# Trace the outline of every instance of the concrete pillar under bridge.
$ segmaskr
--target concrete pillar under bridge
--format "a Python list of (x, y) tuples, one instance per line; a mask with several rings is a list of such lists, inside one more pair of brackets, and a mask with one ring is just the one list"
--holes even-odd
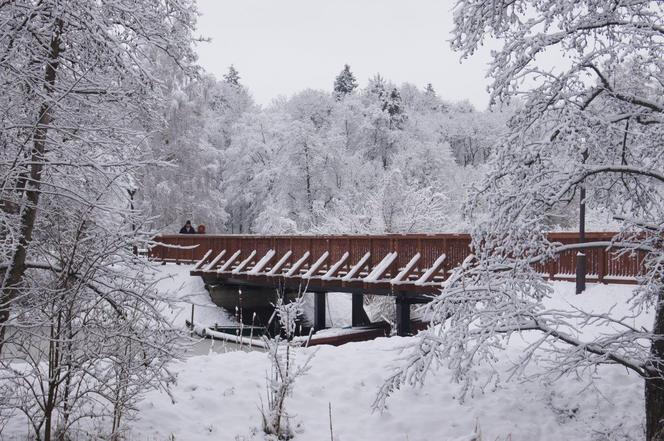
[[(364, 296), (360, 293), (352, 293), (352, 299), (351, 324), (353, 327), (367, 325), (371, 324), (369, 318), (364, 309)], [(326, 306), (328, 293), (324, 292), (314, 292), (314, 329), (317, 331), (325, 328), (326, 318)]]
[[(256, 314), (255, 325), (266, 327), (274, 311), (273, 305), (276, 301), (279, 294), (277, 289), (268, 287), (244, 286), (232, 284), (205, 284), (213, 302), (235, 315), (237, 310), (241, 315), (240, 319), (246, 325), (252, 324), (252, 314)], [(391, 296), (395, 300), (397, 336), (406, 336), (412, 334), (410, 309), (411, 305), (426, 302), (420, 297), (415, 297), (406, 292), (398, 292)], [(309, 292), (313, 294), (314, 306), (312, 325), (315, 331), (326, 328), (327, 298), (330, 293), (322, 291)], [(351, 324), (355, 327), (369, 325), (370, 321), (364, 309), (364, 293), (355, 292), (351, 294), (352, 300)], [(295, 300), (299, 293), (293, 290), (286, 290), (288, 300)]]
[[(279, 293), (277, 289), (265, 287), (243, 286), (231, 284), (205, 284), (213, 302), (235, 316), (237, 310), (242, 314), (241, 321), (246, 325), (251, 324), (252, 316), (256, 312), (256, 325), (266, 326), (271, 318), (274, 311), (273, 305), (277, 300)], [(313, 325), (315, 331), (326, 328), (327, 292), (309, 292), (313, 297), (314, 302)], [(361, 326), (370, 324), (370, 320), (364, 309), (364, 296), (360, 293), (352, 293), (352, 311), (351, 322), (352, 326)], [(286, 295), (289, 300), (294, 301), (299, 294), (297, 291), (287, 290)]]

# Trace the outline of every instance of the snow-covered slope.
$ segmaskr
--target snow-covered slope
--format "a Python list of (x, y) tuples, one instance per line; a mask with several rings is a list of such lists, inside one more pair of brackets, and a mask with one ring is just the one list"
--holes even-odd
[[(424, 389), (403, 388), (391, 398), (385, 413), (372, 413), (371, 406), (379, 387), (399, 358), (399, 348), (415, 339), (394, 337), (336, 347), (325, 346), (298, 350), (298, 358), (303, 361), (309, 353), (315, 352), (310, 372), (296, 382), (294, 395), (288, 401), (287, 408), (298, 428), (296, 439), (310, 441), (330, 441), (328, 405), (332, 405), (332, 423), (335, 441), (377, 440), (384, 441), (435, 441), (455, 440), (470, 434), (478, 424), (484, 441), (585, 440), (589, 441), (643, 439), (643, 388), (641, 379), (624, 369), (613, 367), (602, 367), (595, 371), (562, 379), (551, 385), (540, 382), (508, 383), (478, 389), (461, 404), (457, 399), (458, 389), (444, 368), (431, 377)], [(180, 380), (173, 392), (175, 404), (165, 395), (151, 392), (140, 405), (139, 417), (131, 426), (131, 439), (169, 439), (172, 435), (177, 440), (262, 440), (259, 408), (265, 397), (268, 362), (266, 354), (261, 352), (232, 352), (193, 357), (174, 366)], [(593, 286), (584, 296), (573, 296), (573, 284), (555, 283), (556, 297), (551, 306), (580, 302), (587, 306), (618, 303), (631, 292), (631, 286)], [(497, 362), (505, 370), (519, 354), (525, 342), (513, 341)]]
[(168, 265), (155, 265), (156, 289), (166, 297), (177, 299), (174, 303), (164, 308), (163, 312), (168, 319), (172, 321), (173, 325), (180, 328), (185, 327), (185, 321), (191, 319), (191, 306), (194, 305), (194, 322), (206, 326), (211, 326), (215, 324), (226, 325), (233, 325), (238, 322), (225, 310), (216, 306), (212, 301), (200, 277), (191, 277), (189, 273), (192, 267), (191, 265), (180, 265), (168, 264)]

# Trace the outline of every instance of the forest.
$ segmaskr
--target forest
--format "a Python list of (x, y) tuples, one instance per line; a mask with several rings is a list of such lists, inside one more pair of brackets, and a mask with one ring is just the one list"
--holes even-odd
[(234, 66), (221, 80), (208, 75), (182, 82), (172, 81), (168, 91), (170, 104), (165, 113), (167, 128), (149, 141), (149, 152), (153, 159), (165, 162), (167, 166), (150, 169), (149, 173), (136, 178), (137, 196), (146, 212), (155, 218), (154, 228), (174, 232), (189, 218), (207, 226), (207, 232), (226, 233), (380, 233), (462, 231), (467, 228), (459, 211), (467, 187), (481, 177), (493, 142), (505, 129), (511, 110), (477, 111), (469, 102), (448, 102), (438, 96), (430, 84), (420, 88), (410, 84), (394, 85), (378, 73), (361, 89), (347, 64), (337, 76), (330, 72), (330, 90), (305, 90), (291, 97), (281, 97), (265, 108), (257, 107)]
[[(218, 79), (198, 65), (196, 47), (208, 41), (197, 34), (197, 0), (0, 0), (0, 439), (54, 441), (154, 439), (303, 440), (553, 440), (664, 441), (664, 6), (658, 0), (457, 0), (447, 16), (454, 24), (449, 43), (461, 60), (471, 58), (487, 43), (496, 43), (487, 66), (490, 99), (486, 110), (439, 96), (431, 84), (395, 84), (378, 73), (369, 78), (355, 78), (352, 65), (339, 65), (325, 90), (306, 89), (258, 106), (234, 64)], [(306, 306), (305, 292), (291, 303), (282, 291), (272, 305), (279, 332), (262, 340), (262, 351), (220, 348), (200, 330), (235, 319), (213, 303), (205, 281), (191, 276), (190, 267), (147, 259), (162, 233), (176, 233), (187, 219), (214, 234), (469, 233), (468, 256), (441, 275), (436, 292), (419, 311), (428, 323), (420, 333), (315, 350), (294, 339), (295, 322)], [(619, 279), (615, 285), (592, 282), (584, 291), (551, 279), (537, 267), (575, 249), (577, 262), (588, 247), (638, 259), (638, 276)], [(546, 235), (552, 231), (581, 229), (611, 231), (611, 240), (561, 246)], [(370, 276), (350, 282), (374, 283)]]

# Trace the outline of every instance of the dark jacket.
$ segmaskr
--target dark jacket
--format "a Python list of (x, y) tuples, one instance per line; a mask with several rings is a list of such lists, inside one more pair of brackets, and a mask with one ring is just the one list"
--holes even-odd
[(196, 234), (196, 230), (191, 226), (190, 225), (188, 229), (186, 225), (182, 227), (179, 232), (181, 234)]

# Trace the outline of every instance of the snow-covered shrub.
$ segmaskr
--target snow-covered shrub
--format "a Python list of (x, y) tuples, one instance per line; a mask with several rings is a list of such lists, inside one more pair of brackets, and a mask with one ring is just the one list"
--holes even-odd
[(274, 306), (281, 332), (272, 339), (264, 338), (268, 348), (268, 354), (271, 364), (271, 369), (268, 375), (267, 394), (267, 408), (261, 407), (263, 431), (278, 440), (290, 440), (294, 435), (290, 422), (291, 417), (287, 411), (286, 400), (291, 395), (297, 378), (305, 374), (308, 370), (313, 353), (305, 359), (303, 363), (296, 364), (296, 348), (302, 344), (293, 340), (297, 324), (296, 319), (303, 314), (304, 297), (300, 296), (294, 301), (287, 303), (281, 295)]

